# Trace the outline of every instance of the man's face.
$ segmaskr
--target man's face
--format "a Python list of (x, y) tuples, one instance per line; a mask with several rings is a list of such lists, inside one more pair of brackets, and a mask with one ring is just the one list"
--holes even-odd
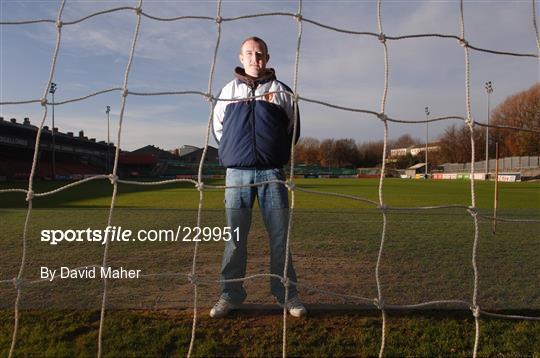
[(257, 77), (264, 73), (269, 57), (264, 46), (253, 40), (249, 40), (244, 43), (241, 49), (240, 53), (239, 58), (247, 74), (253, 77)]

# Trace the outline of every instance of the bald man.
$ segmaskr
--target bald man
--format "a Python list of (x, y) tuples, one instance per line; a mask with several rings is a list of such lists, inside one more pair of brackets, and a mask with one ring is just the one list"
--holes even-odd
[[(249, 37), (243, 41), (240, 48), (239, 59), (242, 66), (235, 69), (235, 79), (227, 84), (220, 93), (219, 98), (229, 101), (217, 101), (214, 108), (213, 127), (214, 136), (219, 146), (219, 155), (221, 163), (226, 169), (226, 186), (233, 186), (255, 184), (271, 181), (285, 181), (283, 166), (290, 160), (294, 121), (297, 123), (295, 142), (299, 139), (300, 125), (299, 117), (294, 114), (294, 102), (289, 94), (276, 92), (292, 92), (289, 87), (277, 80), (274, 70), (266, 67), (270, 57), (266, 43), (258, 37)], [(225, 193), (225, 204), (227, 224), (233, 232), (237, 229), (239, 235), (234, 235), (233, 239), (226, 241), (221, 270), (221, 281), (243, 278), (246, 272), (247, 252), (247, 239), (251, 224), (252, 208), (256, 197), (268, 235), (270, 247), (270, 273), (283, 277), (286, 252), (286, 244), (289, 214), (288, 192), (283, 183), (268, 183), (255, 186), (238, 188), (226, 188)], [(224, 317), (241, 305), (247, 295), (242, 282), (221, 282), (221, 297), (210, 311), (210, 316), (214, 318)], [(287, 310), (294, 318), (306, 315), (307, 311), (298, 297), (298, 292), (295, 285), (290, 285), (287, 303)], [(285, 286), (279, 278), (272, 277), (270, 281), (270, 290), (282, 307), (285, 300)], [(297, 282), (290, 252), (286, 279)]]

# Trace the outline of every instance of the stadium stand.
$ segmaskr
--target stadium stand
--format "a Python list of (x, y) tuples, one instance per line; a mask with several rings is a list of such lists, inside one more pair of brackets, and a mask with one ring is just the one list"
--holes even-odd
[[(81, 130), (77, 137), (71, 132), (63, 133), (54, 128), (55, 150), (53, 162), (52, 145), (53, 131), (48, 126), (44, 126), (42, 131), (35, 178), (39, 180), (52, 180), (54, 175), (56, 180), (76, 180), (86, 177), (107, 172), (107, 158), (114, 158), (115, 147), (112, 143), (108, 149), (105, 141), (96, 142), (94, 138), (87, 138)], [(204, 149), (189, 145), (168, 152), (152, 145), (148, 145), (130, 152), (121, 150), (118, 166), (118, 176), (126, 178), (143, 178), (156, 177), (168, 178), (191, 177), (197, 175), (198, 165)], [(0, 116), (0, 180), (27, 180), (30, 174), (36, 136), (38, 127), (30, 123), (30, 118), (24, 118), (22, 123), (15, 118), (7, 120)], [(203, 172), (206, 177), (222, 177), (225, 171), (219, 164), (218, 152), (217, 148), (209, 147), (206, 154), (206, 160)], [(113, 163), (110, 161), (108, 168), (112, 168)]]
[[(47, 180), (53, 179), (53, 172), (58, 180), (75, 180), (92, 175), (101, 174), (106, 171), (107, 149), (113, 154), (116, 149), (112, 143), (108, 149), (105, 141), (98, 142), (94, 139), (85, 137), (84, 132), (80, 131), (78, 136), (74, 136), (72, 132), (62, 133), (55, 127), (52, 131), (49, 127), (44, 126), (41, 134), (40, 149), (37, 160), (36, 179)], [(29, 178), (34, 150), (35, 140), (38, 127), (32, 125), (28, 117), (24, 118), (22, 123), (17, 122), (16, 118), (12, 118), (8, 121), (0, 116), (0, 180), (25, 180)], [(55, 139), (55, 158), (53, 163), (52, 146), (53, 130)]]

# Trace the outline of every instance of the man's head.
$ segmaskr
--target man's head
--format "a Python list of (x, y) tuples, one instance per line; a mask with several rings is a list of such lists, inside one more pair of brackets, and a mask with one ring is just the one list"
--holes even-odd
[(270, 57), (268, 53), (268, 49), (266, 43), (261, 39), (257, 37), (250, 37), (245, 39), (241, 45), (239, 57), (240, 61), (244, 67), (245, 73), (253, 77), (258, 77), (264, 73), (266, 69), (266, 65)]

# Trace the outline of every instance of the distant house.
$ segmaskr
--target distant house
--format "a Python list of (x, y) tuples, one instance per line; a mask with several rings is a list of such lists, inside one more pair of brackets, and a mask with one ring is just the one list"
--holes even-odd
[(390, 157), (393, 158), (402, 156), (406, 156), (409, 151), (410, 153), (410, 148), (398, 148), (394, 149), (391, 149), (390, 152)]
[[(199, 163), (204, 150), (204, 148), (199, 148), (191, 146), (183, 146), (179, 151), (179, 157), (176, 158), (178, 161), (190, 163)], [(212, 163), (219, 163), (218, 149), (212, 146), (208, 146), (205, 158), (205, 162)]]
[[(153, 145), (148, 145), (131, 152), (125, 152), (121, 154), (121, 163), (128, 169), (127, 173), (132, 176), (143, 176), (138, 174), (143, 172), (147, 175), (169, 177), (181, 177), (197, 175), (197, 171), (204, 149), (189, 145), (185, 145), (180, 148), (169, 150), (164, 150)], [(223, 170), (219, 165), (218, 149), (208, 145), (205, 158), (205, 166), (204, 173), (209, 175), (222, 174)]]
[[(420, 147), (415, 147), (410, 149), (410, 152), (412, 156), (416, 156), (421, 153), (424, 152), (425, 152), (425, 146), (418, 146)], [(428, 148), (428, 153), (431, 152), (436, 152), (440, 151), (440, 146), (437, 144), (429, 144), (427, 150)]]
[[(391, 149), (390, 152), (390, 157), (393, 158), (404, 156), (405, 156), (409, 154), (413, 156), (416, 156), (425, 151), (425, 145), (421, 145), (423, 146), (412, 146), (405, 148), (399, 148)], [(429, 144), (428, 145), (428, 152), (436, 152), (440, 151), (440, 145), (437, 143), (431, 143)]]
[(416, 178), (425, 174), (425, 163), (418, 163), (406, 169), (405, 174), (407, 178)]
[[(193, 163), (197, 163), (200, 161), (204, 148), (199, 148), (194, 146), (186, 145), (182, 146), (181, 148), (168, 151), (164, 150), (152, 145), (148, 145), (128, 153), (131, 155), (152, 155), (159, 161), (166, 161), (170, 160), (178, 162)], [(219, 163), (218, 149), (212, 146), (208, 146), (205, 159), (205, 162), (215, 163)]]
[(200, 148), (195, 146), (189, 145), (183, 145), (182, 147), (178, 149), (178, 156), (181, 157), (185, 156), (200, 149)]
[(174, 159), (177, 158), (174, 154), (169, 151), (165, 150), (164, 150), (153, 145), (149, 145), (142, 147), (133, 151), (129, 152), (132, 155), (152, 155), (158, 160)]

